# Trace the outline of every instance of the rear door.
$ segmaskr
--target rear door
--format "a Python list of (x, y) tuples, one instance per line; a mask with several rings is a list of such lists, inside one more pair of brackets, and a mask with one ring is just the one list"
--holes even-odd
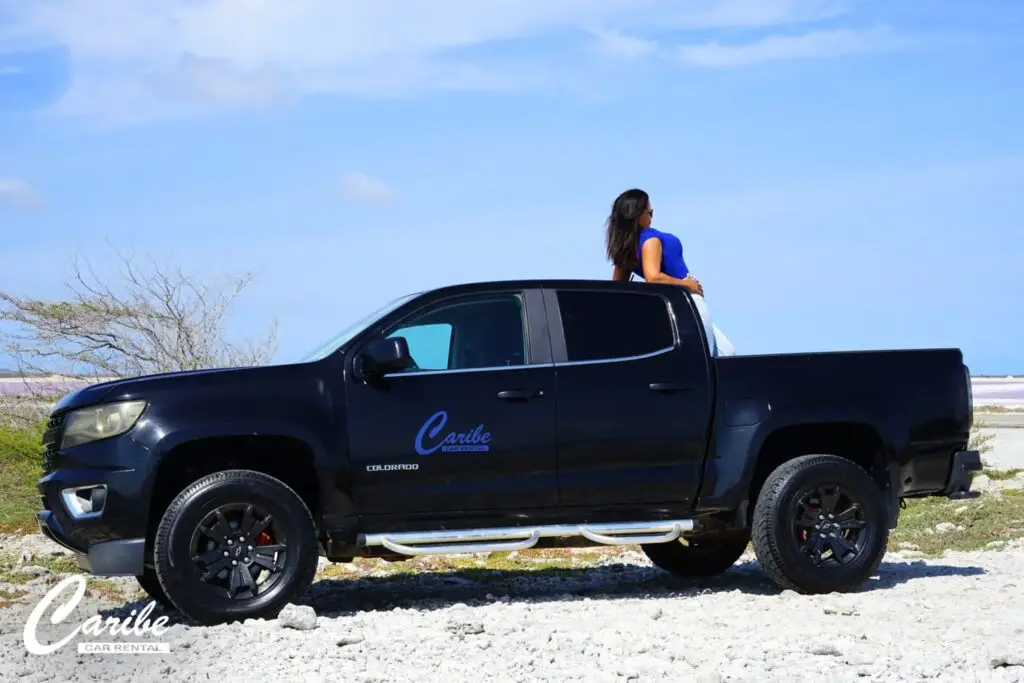
[(541, 290), (483, 292), (454, 296), (431, 303), (405, 317), (379, 336), (406, 338), (416, 366), (387, 376), (383, 383), (370, 385), (354, 379), (348, 383), (347, 400), (348, 431), (353, 471), (353, 488), (358, 508), (367, 513), (449, 512), (520, 509), (554, 505), (558, 502), (554, 379)]
[(705, 452), (705, 438), (709, 418), (708, 361), (693, 315), (676, 320), (668, 300), (654, 288), (558, 289), (545, 291), (558, 386), (557, 405), (560, 495), (562, 505), (611, 506), (618, 504), (687, 503), (695, 497)]

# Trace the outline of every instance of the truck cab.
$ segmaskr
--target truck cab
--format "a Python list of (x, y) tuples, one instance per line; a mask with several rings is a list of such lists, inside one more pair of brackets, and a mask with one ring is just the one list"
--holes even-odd
[[(636, 288), (591, 288), (489, 288), (438, 296), (352, 347), (343, 370), (354, 379), (345, 384), (349, 446), (358, 508), (366, 514), (482, 511), (519, 516), (558, 507), (619, 507), (693, 503), (706, 450), (713, 393), (710, 389), (710, 362), (693, 312), (678, 317), (665, 295)], [(476, 443), (462, 443), (476, 433)], [(416, 465), (415, 475), (402, 467)]]

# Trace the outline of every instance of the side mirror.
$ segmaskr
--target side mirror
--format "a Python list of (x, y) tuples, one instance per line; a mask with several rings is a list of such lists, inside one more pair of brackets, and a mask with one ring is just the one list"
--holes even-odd
[(371, 376), (379, 377), (392, 372), (402, 371), (411, 365), (412, 361), (407, 341), (404, 337), (394, 337), (377, 340), (370, 343), (363, 352), (362, 365), (363, 372)]

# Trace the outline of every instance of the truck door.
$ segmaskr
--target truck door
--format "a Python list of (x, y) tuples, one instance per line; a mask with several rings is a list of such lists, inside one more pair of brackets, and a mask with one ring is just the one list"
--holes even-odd
[(406, 338), (415, 366), (389, 376), (377, 387), (354, 380), (347, 384), (347, 422), (355, 499), (360, 511), (390, 513), (518, 509), (558, 504), (554, 375), (550, 357), (541, 291), (505, 291), (454, 296), (425, 305), (379, 336)]
[(546, 291), (558, 388), (557, 405), (560, 496), (562, 505), (599, 506), (691, 502), (696, 494), (705, 453), (705, 440), (709, 419), (709, 365), (693, 315), (675, 320), (669, 301), (659, 292), (569, 288)]

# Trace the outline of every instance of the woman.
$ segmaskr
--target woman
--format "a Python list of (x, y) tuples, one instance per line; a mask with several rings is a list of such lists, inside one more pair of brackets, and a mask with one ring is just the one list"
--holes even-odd
[(631, 189), (619, 195), (614, 202), (606, 224), (606, 252), (613, 265), (613, 279), (625, 281), (636, 275), (651, 283), (676, 284), (689, 290), (705, 327), (712, 355), (734, 355), (735, 351), (731, 343), (711, 321), (703, 295), (704, 291), (699, 281), (692, 276), (683, 258), (682, 244), (675, 235), (652, 228), (653, 210), (647, 193), (639, 189)]

